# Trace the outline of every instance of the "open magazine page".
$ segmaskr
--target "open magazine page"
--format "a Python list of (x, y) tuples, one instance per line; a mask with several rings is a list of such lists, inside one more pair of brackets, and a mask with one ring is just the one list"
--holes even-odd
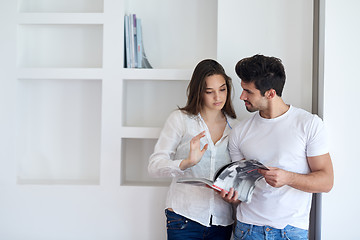
[(203, 186), (207, 185), (220, 192), (223, 188), (226, 192), (230, 190), (230, 188), (234, 188), (239, 194), (239, 200), (246, 202), (250, 202), (253, 191), (257, 182), (264, 177), (256, 170), (260, 168), (268, 170), (269, 169), (259, 162), (255, 160), (242, 160), (238, 161), (229, 163), (218, 169), (214, 177), (214, 181), (208, 179), (202, 178), (180, 178), (176, 181), (179, 183), (184, 183), (191, 184), (197, 186)]
[(260, 168), (264, 169), (268, 169), (264, 165), (254, 160), (239, 160), (241, 161), (234, 162), (227, 168), (220, 172), (219, 176), (216, 179), (214, 183), (214, 187), (218, 188), (219, 190), (223, 189), (227, 191), (232, 187), (238, 192), (239, 196), (239, 200), (246, 202), (251, 202), (251, 197), (257, 181), (264, 177), (256, 170)]
[(191, 184), (197, 186), (203, 186), (207, 185), (211, 187), (213, 186), (213, 181), (210, 180), (205, 178), (179, 178), (177, 181), (177, 183), (184, 183)]

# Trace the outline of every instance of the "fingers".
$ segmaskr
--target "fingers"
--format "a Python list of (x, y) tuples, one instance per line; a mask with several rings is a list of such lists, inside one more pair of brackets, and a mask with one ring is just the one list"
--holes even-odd
[(205, 152), (208, 148), (208, 144), (205, 144), (203, 148), (201, 149), (200, 139), (205, 136), (205, 131), (203, 131), (191, 139), (190, 144), (190, 151), (187, 159), (186, 159), (182, 162), (181, 163), (181, 169), (183, 170), (187, 168), (191, 167), (199, 163)]
[(234, 190), (233, 201), (234, 202), (238, 200), (239, 196), (238, 192)]
[(233, 189), (235, 188), (230, 188), (229, 192), (228, 192), (224, 190), (221, 191), (220, 195), (223, 199), (224, 200), (229, 203), (239, 203), (240, 201), (238, 199), (239, 195), (238, 197), (238, 192)]
[(230, 188), (228, 195), (227, 193), (227, 198), (231, 201), (235, 200), (236, 198), (237, 200), (237, 191), (234, 190), (234, 188)]
[(201, 151), (203, 153), (207, 150), (208, 146), (208, 144), (206, 144)]
[(264, 176), (265, 180), (270, 186), (278, 188), (284, 186), (284, 185), (288, 185), (290, 180), (289, 176), (291, 176), (291, 172), (285, 171), (285, 170), (273, 167), (272, 167), (268, 169), (271, 169), (267, 171), (263, 171), (261, 174)]
[(193, 141), (196, 141), (201, 139), (201, 138), (205, 136), (205, 131), (200, 132), (199, 134), (192, 138)]
[(191, 149), (199, 149), (202, 154), (207, 150), (208, 146), (208, 144), (206, 144), (203, 148), (202, 150), (200, 147), (200, 139), (204, 137), (205, 135), (205, 131), (203, 131), (191, 139), (190, 144)]
[(220, 193), (220, 195), (222, 198), (226, 198), (227, 197), (227, 193), (229, 193), (223, 189), (222, 189)]

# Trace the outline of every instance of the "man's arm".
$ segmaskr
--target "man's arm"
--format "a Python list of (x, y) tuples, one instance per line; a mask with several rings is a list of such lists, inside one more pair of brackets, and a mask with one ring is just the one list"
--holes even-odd
[(274, 187), (281, 187), (287, 185), (302, 191), (313, 193), (328, 192), (332, 189), (333, 185), (334, 178), (333, 167), (330, 155), (328, 153), (323, 155), (312, 157), (307, 158), (309, 166), (312, 171), (308, 174), (302, 174), (286, 171), (282, 169), (272, 167), (268, 168), (271, 170), (258, 170), (263, 175), (265, 179), (268, 184)]

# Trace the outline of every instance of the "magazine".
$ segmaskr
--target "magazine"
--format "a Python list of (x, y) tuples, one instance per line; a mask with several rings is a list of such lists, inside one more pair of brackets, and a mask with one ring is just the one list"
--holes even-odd
[(242, 160), (233, 162), (227, 164), (218, 169), (215, 174), (213, 180), (202, 178), (179, 178), (176, 182), (202, 186), (206, 185), (216, 190), (221, 191), (223, 188), (227, 193), (232, 187), (237, 191), (239, 195), (238, 199), (243, 202), (250, 202), (251, 200), (252, 194), (257, 182), (264, 177), (256, 169), (261, 169), (270, 170), (257, 160)]

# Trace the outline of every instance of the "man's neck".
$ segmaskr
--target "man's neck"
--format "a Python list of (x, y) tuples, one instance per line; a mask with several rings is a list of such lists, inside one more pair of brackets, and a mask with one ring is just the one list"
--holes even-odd
[(273, 99), (273, 101), (269, 102), (269, 104), (268, 108), (259, 112), (261, 117), (268, 119), (271, 119), (276, 118), (282, 115), (288, 111), (290, 107), (289, 105), (285, 104), (283, 100), (280, 97), (276, 99)]

